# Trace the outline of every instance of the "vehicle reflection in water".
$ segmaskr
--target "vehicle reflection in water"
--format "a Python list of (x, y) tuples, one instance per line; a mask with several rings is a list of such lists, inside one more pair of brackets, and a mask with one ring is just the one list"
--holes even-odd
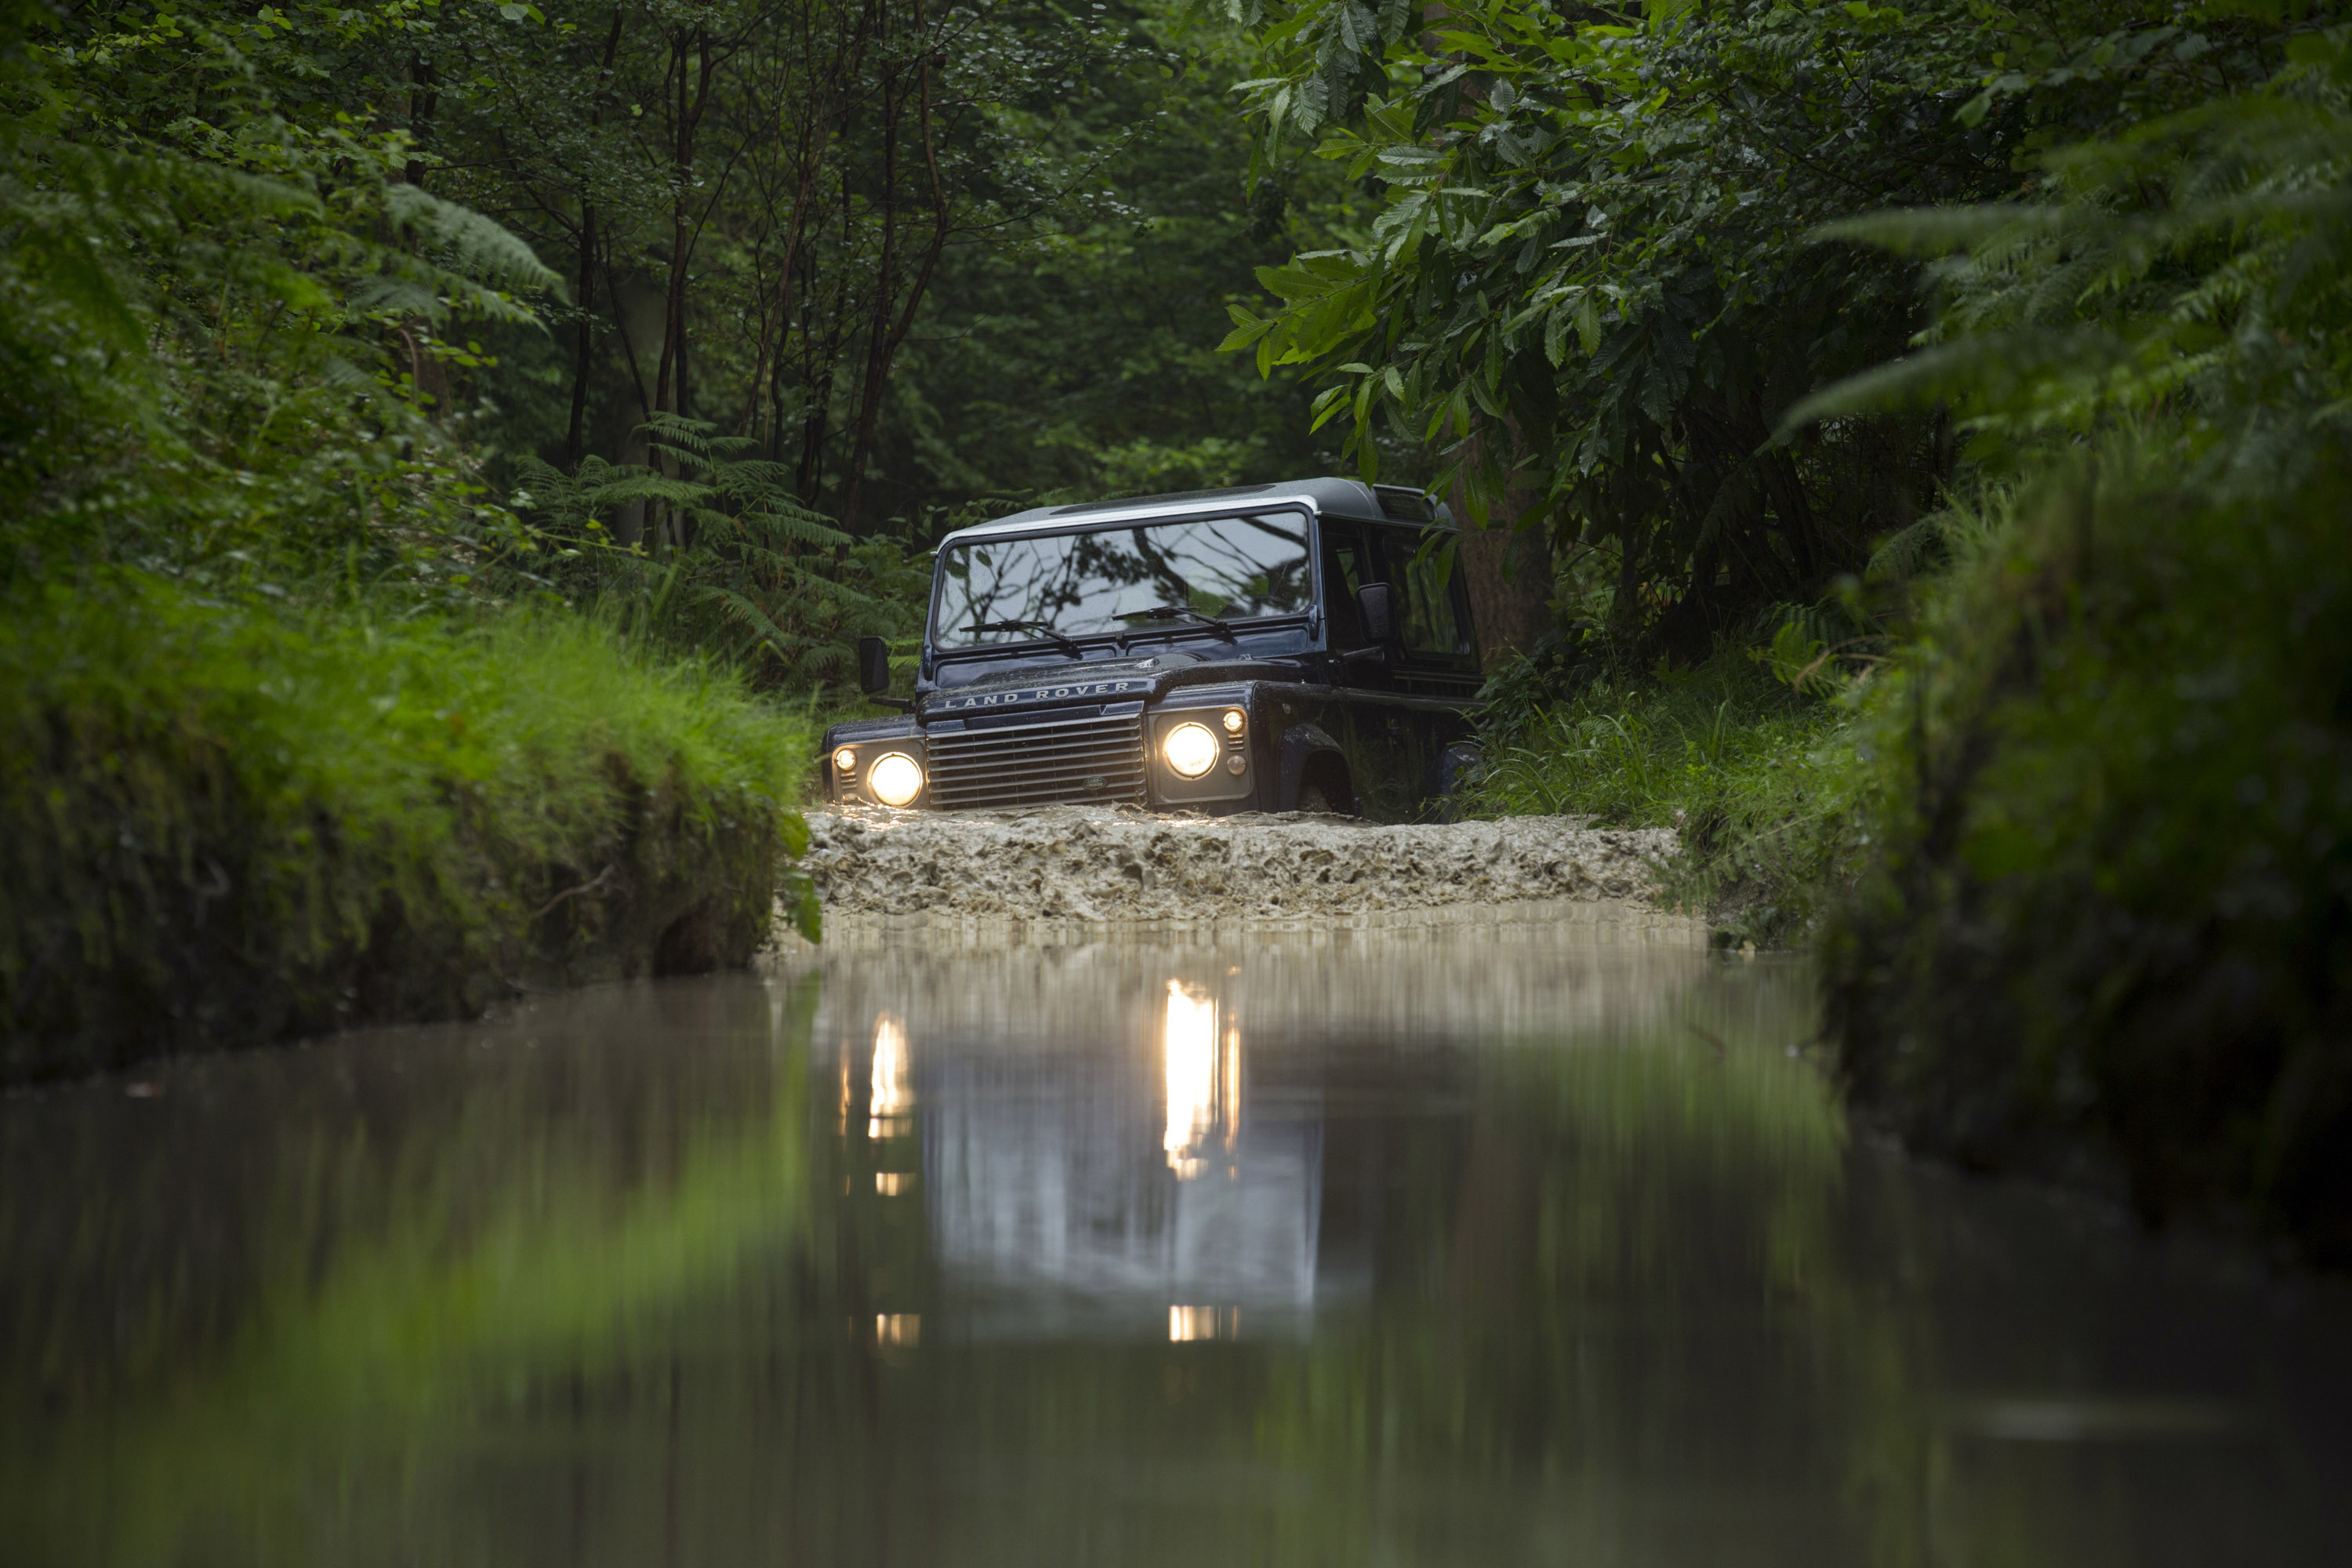
[[(1253, 1332), (1305, 1334), (1316, 1302), (1321, 1199), (1320, 1121), (1311, 1098), (1245, 1121), (1241, 1024), (1208, 984), (1169, 978), (1160, 996), (1150, 1026), (1141, 1042), (1159, 1071), (1139, 1073), (1131, 1049), (1028, 1066), (952, 1052), (925, 1078), (921, 1125), (931, 1257), (941, 1291), (961, 1301), (963, 1331), (971, 1339), (1032, 1340), (1065, 1335), (1155, 1336), (1180, 1314), (1199, 1313), (1199, 1331), (1179, 1338), (1233, 1337), (1242, 1304), (1252, 1306)], [(1145, 1133), (1157, 1098), (1162, 1127), (1156, 1152)], [(891, 1049), (905, 1051), (905, 1029), (887, 1019)], [(877, 1024), (875, 1058), (879, 1063), (887, 1030)]]
[(142, 1071), (143, 1098), (108, 1079), (0, 1100), (0, 1560), (42, 1564), (842, 1565), (1549, 1563), (2080, 1568), (2352, 1561), (2352, 1311), (2342, 1293), (2152, 1242), (2093, 1209), (1917, 1166), (1851, 1135), (1810, 1039), (1811, 984), (1793, 963), (1717, 960), (1664, 924), (1580, 930), (1566, 918), (1467, 930), (1021, 947), (845, 947), (772, 976), (616, 988), (532, 1003), (487, 1025), (394, 1031)]

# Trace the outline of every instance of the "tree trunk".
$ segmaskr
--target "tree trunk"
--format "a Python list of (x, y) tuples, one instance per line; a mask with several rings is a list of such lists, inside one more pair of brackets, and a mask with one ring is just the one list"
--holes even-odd
[(420, 186), (424, 184), (425, 164), (415, 153), (422, 149), (437, 105), (437, 94), (432, 65), (420, 55), (414, 55), (410, 69), (409, 128), (412, 137), (412, 155), (405, 163), (403, 176), (405, 184)]
[[(917, 121), (931, 198), (933, 226), (927, 247), (894, 319), (890, 312), (896, 270), (890, 258), (891, 229), (886, 227), (885, 263), (878, 276), (875, 328), (879, 342), (869, 345), (868, 362), (842, 518), (844, 529), (853, 528), (860, 501), (865, 466), (870, 452), (881, 399), (897, 350), (910, 331), (943, 250), (952, 222), (951, 204), (939, 167), (931, 97), (930, 58), (926, 47), (918, 51)], [(894, 111), (887, 118), (891, 130), (886, 143), (886, 190), (895, 178), (896, 120)], [(927, 37), (928, 21), (923, 0), (914, 0), (913, 17), (919, 44)], [(886, 224), (895, 212), (895, 201), (886, 211)]]
[[(712, 81), (719, 62), (708, 30), (677, 34), (671, 47), (676, 85), (676, 116), (673, 152), (672, 239), (665, 293), (664, 335), (654, 398), (656, 414), (686, 416), (688, 395), (686, 325), (689, 265), (698, 226), (693, 213), (694, 165), (698, 125), (709, 102)], [(660, 509), (659, 539), (674, 546), (685, 544), (685, 516), (666, 505)], [(664, 452), (657, 461), (662, 473), (676, 479), (677, 459)]]
[(593, 336), (595, 266), (598, 238), (594, 204), (583, 199), (579, 258), (579, 297), (575, 302), (574, 361), (570, 411), (565, 447), (566, 468), (576, 468), (583, 457), (588, 383), (593, 371)]
[[(642, 415), (649, 422), (654, 409), (642, 372), (641, 339), (644, 350), (658, 356), (667, 316), (663, 300), (638, 279), (624, 280), (613, 275), (606, 257), (605, 286)], [(643, 500), (627, 502), (615, 522), (614, 542), (627, 547), (644, 541), (648, 507)], [(632, 429), (625, 438), (621, 460), (626, 466), (644, 462), (649, 456), (642, 426)]]
[(1799, 592), (1809, 597), (1821, 592), (1826, 579), (1812, 510), (1790, 454), (1783, 447), (1768, 452), (1758, 459), (1759, 477), (1783, 535), (1789, 543), (1801, 585)]
[(815, 509), (822, 491), (824, 448), (829, 435), (829, 414), (835, 377), (833, 362), (827, 358), (821, 375), (812, 374), (808, 380), (809, 402), (802, 422), (801, 453), (795, 474), (795, 483), (803, 504)]
[[(423, 316), (409, 316), (400, 330), (411, 366), (411, 393), (434, 418), (446, 416), (450, 399), (450, 386), (446, 368), (431, 350), (435, 341), (433, 323)], [(409, 129), (412, 138), (412, 155), (404, 165), (404, 182), (423, 188), (426, 165), (418, 155), (427, 136), (437, 103), (432, 65), (420, 55), (415, 55), (410, 65)]]
[(889, 321), (896, 279), (898, 101), (895, 83), (885, 83), (883, 113), (882, 246), (873, 286), (872, 311), (849, 458), (845, 473), (838, 522), (845, 531), (855, 532), (858, 527), (865, 468), (876, 425), (889, 357)]
[[(758, 437), (761, 432), (763, 406), (772, 381), (781, 383), (782, 361), (792, 333), (795, 294), (793, 279), (807, 233), (811, 201), (824, 167), (825, 125), (832, 116), (833, 84), (828, 80), (826, 90), (814, 100), (796, 135), (794, 153), (795, 182), (791, 209), (778, 268), (772, 329), (768, 306), (761, 305), (760, 342), (743, 434)], [(772, 452), (782, 450), (782, 409), (779, 400), (768, 445)]]
[(1490, 676), (1513, 659), (1531, 654), (1556, 628), (1550, 604), (1552, 559), (1545, 528), (1540, 524), (1522, 530), (1491, 521), (1488, 528), (1464, 531), (1458, 555), (1469, 595), (1482, 667)]
[(1491, 676), (1510, 661), (1529, 655), (1556, 630), (1550, 604), (1553, 567), (1548, 524), (1540, 522), (1521, 529), (1519, 522), (1541, 499), (1535, 489), (1513, 484), (1489, 511), (1486, 528), (1472, 527), (1463, 484), (1457, 481), (1448, 500), (1463, 531), (1457, 557), (1469, 595), (1482, 668)]
[[(574, 302), (578, 314), (575, 334), (574, 373), (566, 443), (566, 466), (576, 469), (584, 454), (585, 421), (588, 383), (593, 371), (594, 288), (601, 240), (598, 231), (596, 209), (584, 177), (581, 192), (582, 222), (579, 243), (579, 299)], [(597, 100), (589, 119), (592, 128), (601, 127), (604, 101), (623, 30), (624, 12), (615, 6), (602, 54)]]
[[(663, 346), (656, 371), (654, 402), (656, 414), (673, 413), (678, 345), (683, 321), (690, 243), (692, 174), (698, 108), (688, 77), (696, 40), (682, 33), (672, 39), (671, 57), (676, 95), (672, 160), (672, 237), (666, 279)], [(709, 72), (708, 40), (704, 41), (703, 81), (707, 87)]]

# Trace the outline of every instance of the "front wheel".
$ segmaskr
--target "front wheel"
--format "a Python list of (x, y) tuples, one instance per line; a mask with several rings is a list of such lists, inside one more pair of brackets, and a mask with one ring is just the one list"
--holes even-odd
[(1481, 749), (1474, 743), (1458, 742), (1446, 746), (1439, 757), (1437, 797), (1433, 805), (1436, 820), (1447, 822), (1462, 820), (1467, 796), (1476, 788), (1482, 774), (1483, 757)]
[(1339, 814), (1323, 786), (1318, 782), (1303, 784), (1298, 793), (1296, 807), (1298, 812), (1333, 815)]

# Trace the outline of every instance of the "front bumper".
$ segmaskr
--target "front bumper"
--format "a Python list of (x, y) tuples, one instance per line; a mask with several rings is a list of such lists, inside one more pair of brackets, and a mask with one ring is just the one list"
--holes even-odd
[[(890, 805), (875, 787), (876, 766), (891, 754), (907, 756), (923, 770), (922, 788), (905, 809), (967, 810), (1063, 804), (1246, 809), (1256, 801), (1262, 767), (1245, 691), (1187, 689), (1158, 705), (1133, 701), (1087, 707), (1049, 707), (936, 720), (923, 726), (845, 726), (828, 732), (824, 763), (828, 799), (840, 804)], [(1200, 724), (1215, 739), (1213, 763), (1198, 778), (1185, 779), (1169, 763), (1168, 742), (1175, 729)]]

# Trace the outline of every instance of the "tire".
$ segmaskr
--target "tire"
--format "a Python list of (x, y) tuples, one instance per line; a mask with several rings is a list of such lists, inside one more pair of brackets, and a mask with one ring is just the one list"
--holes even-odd
[(1456, 742), (1448, 745), (1441, 754), (1439, 764), (1439, 793), (1433, 804), (1435, 820), (1443, 822), (1461, 821), (1462, 797), (1477, 783), (1482, 764), (1482, 752), (1476, 745), (1465, 742)]
[(1295, 809), (1302, 813), (1339, 815), (1321, 783), (1309, 782), (1301, 785)]

